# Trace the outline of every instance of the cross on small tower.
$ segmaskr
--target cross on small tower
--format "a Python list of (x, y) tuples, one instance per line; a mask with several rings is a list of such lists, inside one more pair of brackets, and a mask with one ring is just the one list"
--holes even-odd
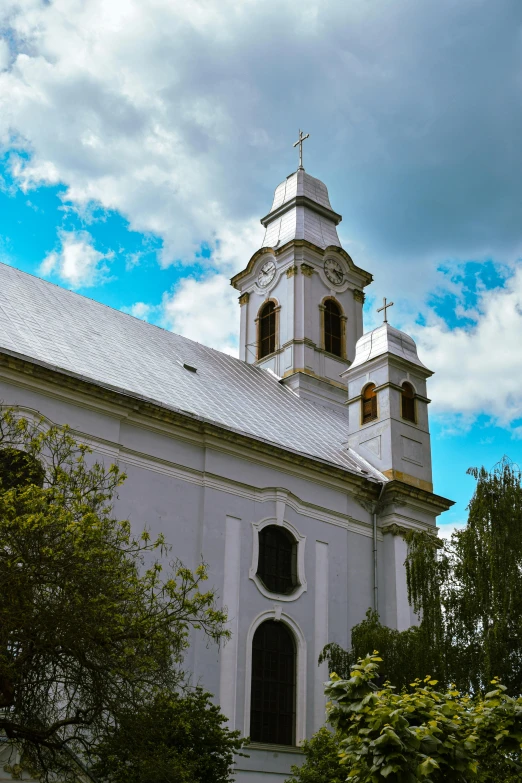
[(299, 139), (293, 144), (294, 148), (299, 145), (299, 165), (298, 170), (304, 170), (302, 159), (302, 147), (303, 141), (310, 137), (308, 132), (305, 136), (301, 130), (299, 130)]
[(384, 314), (383, 323), (387, 323), (388, 322), (387, 317), (387, 309), (395, 304), (392, 302), (387, 304), (387, 300), (385, 296), (383, 299), (383, 305), (382, 307), (377, 309), (378, 314), (384, 310)]

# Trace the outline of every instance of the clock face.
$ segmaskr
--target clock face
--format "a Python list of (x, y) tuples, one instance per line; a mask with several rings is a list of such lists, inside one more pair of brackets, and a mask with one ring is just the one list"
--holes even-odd
[(324, 264), (324, 269), (326, 276), (330, 282), (335, 285), (340, 286), (344, 279), (344, 272), (343, 268), (341, 264), (338, 260), (334, 259), (327, 259)]
[(276, 273), (276, 268), (275, 264), (273, 260), (268, 260), (270, 261), (265, 262), (259, 271), (257, 279), (259, 286), (264, 287), (268, 286), (272, 281)]

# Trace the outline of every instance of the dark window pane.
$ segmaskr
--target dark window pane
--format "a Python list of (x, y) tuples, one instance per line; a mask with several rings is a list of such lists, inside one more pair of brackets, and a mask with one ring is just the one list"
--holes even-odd
[(377, 397), (375, 391), (375, 384), (369, 384), (364, 390), (362, 397), (362, 422), (365, 423), (377, 418)]
[(415, 395), (413, 387), (408, 383), (404, 383), (402, 387), (401, 402), (402, 409), (401, 413), (403, 419), (410, 421), (415, 423)]
[(341, 341), (342, 327), (340, 308), (334, 300), (328, 299), (325, 304), (324, 317), (324, 338), (325, 350), (338, 356), (342, 356), (342, 339)]
[(259, 336), (258, 359), (262, 358), (274, 352), (276, 347), (276, 317), (275, 306), (273, 302), (269, 302), (261, 308), (259, 319)]
[(268, 621), (261, 624), (254, 634), (252, 652), (251, 715), (250, 736), (252, 741), (286, 745), (295, 745), (295, 647), (293, 637), (283, 622)]
[(269, 525), (261, 530), (259, 534), (259, 553), (257, 574), (268, 590), (277, 593), (287, 594), (292, 592), (297, 583), (297, 543), (290, 533), (280, 527), (273, 525)]

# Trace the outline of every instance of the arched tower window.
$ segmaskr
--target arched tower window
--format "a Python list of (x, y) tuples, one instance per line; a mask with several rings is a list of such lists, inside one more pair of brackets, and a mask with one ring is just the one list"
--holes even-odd
[(258, 332), (259, 336), (258, 345), (258, 360), (274, 352), (276, 348), (276, 308), (274, 302), (267, 302), (262, 307), (259, 313), (259, 317)]
[(375, 384), (371, 383), (364, 388), (362, 395), (362, 422), (363, 424), (378, 418), (377, 417), (377, 396), (375, 390)]
[(336, 301), (332, 299), (327, 299), (324, 305), (324, 342), (325, 350), (337, 356), (342, 357), (342, 317), (340, 307)]
[(298, 583), (297, 574), (297, 542), (288, 530), (276, 525), (268, 525), (259, 532), (259, 552), (257, 574), (267, 589), (273, 593), (287, 594), (291, 593)]
[(401, 414), (403, 419), (415, 423), (415, 392), (412, 385), (407, 382), (402, 383), (401, 404)]
[(252, 673), (251, 696), (250, 736), (252, 741), (284, 745), (295, 745), (296, 650), (293, 635), (286, 625), (281, 621), (267, 620), (260, 625), (255, 632), (252, 644)]

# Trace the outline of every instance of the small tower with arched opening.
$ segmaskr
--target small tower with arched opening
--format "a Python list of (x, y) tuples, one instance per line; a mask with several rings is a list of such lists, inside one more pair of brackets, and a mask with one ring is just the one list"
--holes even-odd
[(418, 356), (415, 343), (410, 336), (384, 322), (380, 327), (362, 336), (357, 343), (354, 362), (342, 376), (348, 383), (349, 434), (347, 443), (389, 478), (401, 481), (432, 492), (431, 448), (430, 443), (426, 381), (433, 373), (423, 365)]

